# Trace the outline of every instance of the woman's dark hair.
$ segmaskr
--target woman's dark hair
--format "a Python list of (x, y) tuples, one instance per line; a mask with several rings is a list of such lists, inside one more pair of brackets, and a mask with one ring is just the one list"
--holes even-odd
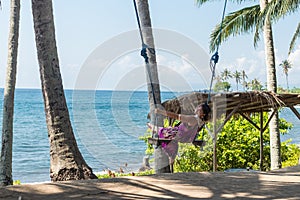
[(207, 103), (203, 103), (202, 105), (201, 103), (201, 106), (205, 115), (203, 118), (204, 121), (208, 121), (211, 117), (210, 118), (211, 115), (210, 114), (211, 110), (208, 104)]

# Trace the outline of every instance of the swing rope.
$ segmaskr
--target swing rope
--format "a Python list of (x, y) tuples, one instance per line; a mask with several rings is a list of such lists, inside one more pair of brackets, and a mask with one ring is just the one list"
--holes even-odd
[[(223, 23), (225, 15), (225, 13), (227, 5), (227, 0), (225, 0), (223, 10), (221, 22), (220, 27), (218, 40), (217, 47), (215, 52), (212, 56), (210, 60), (210, 63), (211, 77), (209, 91), (206, 103), (207, 107), (208, 106), (211, 100), (211, 96), (212, 88), (213, 81), (215, 77), (215, 72), (216, 66), (219, 60), (219, 56), (218, 52), (221, 40), (222, 31), (223, 27)], [(199, 135), (199, 131), (198, 133), (195, 138), (197, 138)], [(208, 130), (210, 129), (205, 128)], [(205, 124), (204, 127), (206, 127)], [(203, 135), (202, 136), (203, 138)]]
[[(154, 48), (150, 48), (145, 42), (143, 36), (141, 25), (136, 2), (137, 1), (133, 0), (134, 7), (137, 21), (139, 30), (139, 32), (142, 44), (141, 56), (145, 59), (146, 68), (149, 80), (153, 99), (154, 107), (155, 108), (157, 108), (157, 104), (155, 96), (153, 81), (151, 74), (149, 59), (148, 55), (147, 54), (147, 48), (150, 54), (155, 54), (155, 50)], [(225, 0), (220, 28), (220, 32), (217, 46), (216, 51), (213, 55), (210, 60), (210, 68), (212, 73), (209, 91), (207, 100), (206, 104), (208, 105), (211, 99), (212, 84), (215, 76), (215, 69), (219, 59), (218, 51), (219, 49), (221, 38), (224, 18), (227, 4), (227, 0)], [(152, 130), (152, 138), (154, 138), (155, 128), (157, 128), (157, 116), (155, 112), (154, 115), (154, 127)], [(159, 140), (159, 137), (157, 136), (156, 140)], [(195, 136), (194, 141), (196, 138)]]
[(213, 81), (215, 77), (215, 72), (216, 64), (218, 63), (219, 57), (219, 56), (218, 52), (221, 40), (223, 25), (225, 14), (226, 9), (227, 5), (227, 0), (225, 0), (224, 4), (222, 17), (220, 27), (218, 41), (216, 51), (212, 56), (210, 60), (210, 67), (212, 75), (211, 78), (210, 83), (209, 92), (207, 100), (207, 105), (210, 102), (211, 98), (211, 94)]
[[(147, 54), (147, 48), (151, 54), (155, 54), (155, 50), (154, 48), (150, 48), (144, 41), (142, 30), (141, 26), (140, 19), (137, 8), (136, 2), (137, 1), (133, 0), (134, 7), (137, 21), (139, 30), (139, 32), (142, 44), (141, 56), (144, 58), (146, 66), (146, 68), (150, 84), (153, 99), (154, 107), (155, 108), (157, 108), (157, 104), (154, 89), (153, 80), (151, 74), (149, 59), (148, 55)], [(157, 115), (158, 114), (154, 113), (154, 127), (158, 127), (157, 126)], [(153, 128), (152, 131), (152, 138), (154, 137), (155, 129), (156, 128)]]

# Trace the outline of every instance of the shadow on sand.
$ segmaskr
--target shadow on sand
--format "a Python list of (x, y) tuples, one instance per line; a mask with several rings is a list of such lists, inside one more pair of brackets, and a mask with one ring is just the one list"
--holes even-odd
[(300, 195), (300, 172), (299, 167), (292, 170), (286, 170), (274, 171), (265, 173), (261, 172), (254, 173), (244, 172), (222, 173), (186, 173), (166, 174), (136, 177), (127, 177), (85, 181), (75, 181), (54, 183), (30, 184), (0, 188), (0, 200), (32, 200), (41, 199), (45, 200), (60, 199), (68, 200), (95, 199), (180, 199), (294, 199), (299, 199)]

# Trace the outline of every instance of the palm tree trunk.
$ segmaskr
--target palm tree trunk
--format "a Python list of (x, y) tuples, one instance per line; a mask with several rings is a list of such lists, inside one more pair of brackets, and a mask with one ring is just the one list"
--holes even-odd
[(12, 176), (12, 155), (13, 133), (13, 125), (14, 103), (14, 97), (16, 80), (17, 64), (18, 43), (19, 35), (19, 30), (20, 8), (20, 0), (11, 0), (10, 17), (10, 28), (8, 44), (8, 56), (7, 67), (6, 82), (4, 90), (3, 113), (2, 136), (2, 145), (0, 161), (0, 185), (4, 186), (7, 185), (12, 185), (13, 181)]
[(286, 73), (286, 77), (287, 89), (288, 93), (289, 92), (289, 88), (288, 79), (288, 73)]
[[(277, 83), (276, 72), (274, 47), (273, 40), (272, 27), (271, 23), (268, 18), (266, 18), (264, 26), (264, 34), (265, 52), (266, 56), (267, 76), (267, 88), (268, 90), (276, 93), (277, 91)], [(280, 148), (281, 144), (280, 140), (279, 123), (278, 111), (276, 113), (269, 123), (270, 135), (270, 142), (271, 164), (271, 170), (281, 168), (281, 155)], [(261, 10), (263, 10), (266, 6), (268, 4), (268, 0), (261, 0), (260, 2)], [(271, 114), (273, 111), (272, 109)]]
[(52, 0), (32, 0), (32, 7), (36, 44), (40, 69), (40, 74), (45, 110), (48, 134), (50, 145), (50, 176), (52, 181), (76, 180), (97, 178), (93, 173), (91, 168), (87, 165), (80, 152), (77, 145), (72, 128), (63, 88), (59, 65), (56, 43), (52, 4)]
[[(147, 51), (147, 55), (149, 59), (149, 63), (148, 67), (150, 68), (149, 73), (146, 69), (147, 73), (146, 76), (147, 78), (148, 94), (150, 106), (151, 119), (151, 123), (159, 126), (163, 126), (163, 122), (162, 118), (155, 118), (160, 116), (155, 116), (154, 112), (155, 106), (159, 105), (161, 104), (160, 89), (159, 81), (158, 77), (156, 57), (154, 50), (155, 49), (154, 44), (151, 21), (149, 10), (148, 0), (136, 0), (138, 12), (140, 17), (141, 28), (142, 28), (143, 39), (146, 45), (148, 45)], [(157, 148), (155, 148), (155, 173), (165, 173), (170, 172), (169, 159), (160, 146)], [(153, 51), (149, 51), (150, 48)], [(151, 77), (151, 82), (150, 80)]]

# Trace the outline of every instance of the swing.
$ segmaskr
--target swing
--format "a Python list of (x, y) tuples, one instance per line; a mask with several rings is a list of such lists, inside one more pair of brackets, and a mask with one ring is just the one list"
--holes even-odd
[[(148, 144), (155, 145), (155, 146), (168, 145), (172, 140), (173, 142), (173, 139), (167, 138), (158, 138), (160, 137), (156, 138), (152, 137), (150, 138), (148, 138)], [(191, 143), (195, 145), (196, 146), (202, 147), (205, 146), (205, 142), (206, 141), (197, 139), (198, 137), (198, 131), (197, 133), (194, 138), (194, 139)], [(201, 126), (201, 129), (199, 131), (203, 128)]]
[[(156, 128), (152, 128), (152, 137), (148, 139), (148, 143), (152, 145), (159, 146), (165, 146), (169, 145), (173, 141), (179, 142), (182, 140), (178, 139), (177, 133), (180, 133), (180, 128), (171, 127), (167, 128), (161, 127), (158, 129), (155, 125), (157, 124), (157, 116), (155, 113), (154, 118), (154, 123)], [(139, 15), (137, 9), (136, 1), (133, 0), (134, 7), (137, 21), (140, 35), (142, 44), (141, 56), (144, 58), (146, 66), (147, 73), (149, 77), (150, 86), (151, 86), (155, 109), (157, 109), (157, 107), (151, 74), (150, 72), (149, 59), (147, 55), (147, 48), (151, 53), (155, 54), (155, 50), (153, 48), (149, 48), (147, 44), (145, 44), (142, 33)], [(215, 53), (211, 58), (210, 62), (210, 66), (212, 74), (209, 92), (207, 100), (205, 104), (202, 104), (207, 108), (206, 117), (208, 117), (210, 110), (209, 104), (212, 87), (213, 80), (215, 75), (215, 68), (219, 58), (218, 51), (219, 45), (217, 45), (217, 49)], [(193, 130), (193, 134), (185, 137), (189, 137), (189, 139), (183, 142), (189, 142), (197, 146), (201, 147), (205, 145), (204, 141), (198, 139), (199, 131), (205, 127), (206, 119), (202, 124), (198, 123), (197, 130)], [(173, 113), (165, 111), (166, 117), (171, 117), (180, 120), (180, 114)], [(220, 44), (222, 29), (222, 23), (223, 23), (227, 0), (225, 2), (220, 29), (219, 42)], [(167, 132), (167, 136), (163, 135)]]
[[(197, 146), (204, 146), (205, 144), (204, 140), (199, 140), (198, 137), (199, 132), (205, 127), (205, 123), (209, 120), (210, 107), (205, 103), (198, 106), (195, 111), (196, 115), (183, 115), (170, 112), (162, 110), (156, 110), (155, 114), (160, 114), (166, 117), (169, 117), (180, 121), (180, 123), (175, 126), (163, 127), (158, 128), (148, 125), (150, 129), (154, 132), (157, 137), (156, 138), (152, 137), (148, 139), (148, 143), (158, 146), (160, 145), (164, 146), (169, 144), (171, 141), (175, 140), (178, 142), (187, 143), (191, 143)], [(199, 111), (199, 116), (198, 114)]]

